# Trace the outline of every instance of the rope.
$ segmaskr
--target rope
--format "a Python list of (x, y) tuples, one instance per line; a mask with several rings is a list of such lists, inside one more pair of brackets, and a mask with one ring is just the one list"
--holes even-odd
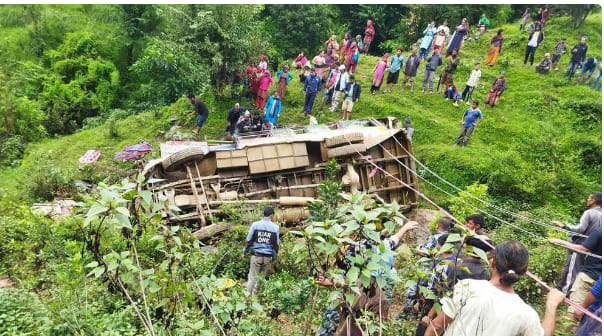
[[(385, 151), (397, 162), (413, 174), (436, 189), (466, 205), (479, 212), (483, 213), (488, 216), (500, 222), (511, 226), (518, 230), (530, 235), (540, 240), (547, 241), (547, 239), (538, 235), (519, 226), (515, 224), (511, 223), (492, 214), (471, 204), (464, 201), (457, 196), (454, 195), (434, 184), (410, 168), (393, 155), (393, 154), (380, 144), (377, 144)], [(600, 259), (603, 257), (592, 253), (574, 250), (575, 249), (569, 249), (575, 252), (583, 254)]]
[[(418, 190), (398, 178), (387, 171), (380, 167), (370, 159), (363, 155), (359, 151), (355, 149), (358, 155), (377, 169), (417, 194), (420, 197), (457, 223), (467, 229), (467, 227), (448, 212), (433, 201)], [(601, 318), (591, 312), (578, 304), (565, 297), (563, 301), (572, 306), (602, 324)], [(551, 287), (527, 270), (526, 275), (541, 285), (545, 290), (551, 291)], [(482, 241), (494, 250), (495, 247), (487, 241)], [(349, 145), (353, 145), (347, 137), (346, 139)]]
[(410, 157), (427, 171), (433, 175), (446, 184), (453, 188), (457, 191), (465, 194), (489, 207), (493, 208), (501, 212), (517, 218), (523, 219), (524, 221), (531, 222), (535, 224), (570, 234), (572, 234), (580, 237), (587, 238), (588, 236), (581, 234), (576, 233), (553, 225), (542, 222), (532, 218), (521, 215), (483, 200), (462, 189), (451, 183), (430, 169), (419, 160), (404, 147), (397, 139), (393, 137), (394, 139), (399, 145)]

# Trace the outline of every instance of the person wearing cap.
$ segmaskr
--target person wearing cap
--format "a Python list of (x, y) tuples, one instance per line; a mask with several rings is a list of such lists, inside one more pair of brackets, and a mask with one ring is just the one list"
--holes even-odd
[(552, 60), (552, 66), (555, 67), (555, 70), (559, 70), (559, 67), (558, 67), (560, 59), (562, 54), (566, 53), (567, 48), (565, 42), (566, 42), (566, 38), (561, 38), (561, 40), (555, 45), (554, 50), (554, 54)]
[(313, 113), (306, 111), (308, 112), (304, 112), (304, 116), (309, 120), (309, 125), (311, 126), (318, 125), (318, 121), (317, 120), (312, 114)]
[(196, 127), (193, 131), (194, 134), (197, 135), (200, 129), (209, 117), (209, 111), (208, 109), (201, 99), (192, 94), (189, 94), (188, 97), (191, 103), (194, 107), (194, 110), (187, 115), (191, 116), (197, 113)]
[(405, 62), (403, 71), (404, 75), (401, 87), (401, 90), (404, 90), (405, 86), (406, 86), (407, 82), (410, 82), (410, 92), (414, 93), (413, 92), (413, 88), (415, 83), (415, 79), (419, 65), (422, 60), (421, 56), (417, 55), (418, 50), (417, 47), (412, 47), (412, 54), (408, 56), (406, 62)]
[(386, 69), (390, 67), (390, 66), (387, 62), (389, 56), (388, 54), (384, 54), (382, 59), (378, 61), (373, 70), (374, 74), (372, 85), (370, 91), (372, 95), (375, 95), (375, 91), (379, 91), (381, 84), (382, 86), (383, 79)]
[(262, 75), (259, 79), (259, 86), (257, 95), (256, 106), (258, 109), (262, 109), (264, 106), (267, 98), (268, 90), (272, 82), (273, 83), (274, 82), (270, 74), (270, 70), (264, 70), (263, 74)]
[(452, 297), (449, 299), (452, 304), (450, 308), (446, 306), (435, 319), (429, 321), (425, 336), (437, 336), (442, 334), (446, 336), (461, 335), (476, 335), (477, 330), (484, 330), (478, 334), (487, 335), (543, 335), (544, 331), (536, 311), (522, 300), (514, 291), (514, 284), (527, 272), (529, 257), (528, 249), (521, 242), (510, 240), (496, 246), (493, 257), (489, 258), (491, 277), (490, 281), (469, 279), (461, 280), (455, 285)]
[(536, 30), (529, 35), (528, 42), (525, 51), (524, 63), (525, 67), (530, 56), (530, 64), (532, 67), (534, 60), (534, 56), (538, 46), (542, 43), (544, 36), (542, 30), (541, 32), (541, 27), (536, 27)]
[[(468, 144), (469, 139), (475, 128), (482, 121), (483, 117), (482, 113), (478, 108), (478, 100), (474, 100), (472, 103), (471, 108), (469, 108), (463, 113), (461, 124), (462, 124), (461, 131), (459, 135), (457, 140), (454, 145), (460, 145), (464, 147)], [(469, 228), (473, 229), (472, 227)]]
[(249, 229), (241, 257), (243, 260), (247, 251), (251, 251), (250, 267), (248, 275), (247, 292), (251, 294), (255, 294), (257, 284), (259, 279), (258, 274), (265, 271), (267, 267), (272, 261), (278, 257), (279, 247), (279, 226), (274, 223), (274, 208), (268, 207), (263, 210), (263, 216), (262, 220), (252, 223)]
[(310, 73), (307, 77), (304, 84), (305, 102), (303, 112), (312, 112), (313, 105), (318, 91), (319, 91), (321, 83), (321, 78), (316, 72), (315, 68), (311, 68)]
[(491, 89), (484, 103), (492, 107), (494, 107), (498, 101), (501, 95), (504, 91), (506, 87), (505, 71), (501, 70), (499, 77), (496, 78), (491, 87)]
[(543, 74), (548, 74), (552, 67), (552, 63), (550, 59), (550, 54), (546, 53), (540, 63), (537, 65), (535, 69), (536, 73)]
[(282, 104), (280, 97), (277, 91), (275, 91), (265, 104), (264, 109), (264, 119), (269, 121), (274, 125), (276, 125), (281, 112)]
[(251, 118), (250, 117), (250, 111), (246, 111), (237, 123), (237, 129), (238, 133), (244, 133), (252, 131), (252, 127), (253, 127)]
[(349, 75), (346, 71), (345, 65), (339, 65), (339, 71), (336, 75), (333, 81), (331, 88), (333, 91), (332, 103), (329, 109), (331, 112), (335, 112), (346, 90), (347, 82), (348, 84)]
[(277, 91), (282, 100), (283, 98), (284, 100), (286, 93), (288, 84), (293, 78), (293, 77), (289, 72), (289, 68), (286, 64), (282, 69), (281, 71), (277, 72), (276, 76), (277, 80)]
[(478, 87), (477, 86), (482, 74), (480, 68), (480, 62), (475, 62), (474, 68), (471, 72), (470, 76), (463, 91), (461, 96), (461, 100), (466, 102), (469, 106), (471, 99), (474, 89)]
[(397, 84), (400, 71), (402, 65), (404, 61), (404, 56), (402, 56), (402, 47), (398, 47), (395, 55), (392, 56), (391, 61), (390, 67), (390, 71), (388, 75), (386, 89), (385, 87), (384, 93), (391, 92), (392, 87)]
[(570, 82), (577, 68), (581, 66), (585, 59), (587, 54), (588, 46), (586, 45), (587, 37), (583, 36), (581, 39), (580, 43), (575, 45), (571, 50), (571, 60), (567, 68), (565, 75), (566, 78), (567, 76)]
[(349, 81), (346, 86), (345, 91), (345, 96), (344, 101), (342, 105), (342, 120), (349, 120), (354, 103), (358, 102), (360, 97), (361, 91), (361, 86), (356, 82), (354, 74), (349, 76)]

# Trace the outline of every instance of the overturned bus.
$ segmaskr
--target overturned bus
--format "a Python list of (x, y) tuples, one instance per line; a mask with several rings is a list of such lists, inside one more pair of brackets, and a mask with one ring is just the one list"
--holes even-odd
[[(237, 136), (232, 143), (210, 144), (210, 142), (170, 141), (161, 144), (161, 158), (148, 162), (143, 172), (148, 179), (161, 179), (161, 182), (150, 184), (149, 188), (156, 192), (164, 193), (173, 205), (181, 209), (174, 221), (199, 221), (202, 227), (208, 224), (208, 218), (220, 218), (221, 205), (230, 203), (257, 204), (273, 204), (278, 207), (277, 220), (286, 223), (296, 223), (308, 217), (307, 202), (316, 200), (318, 187), (327, 177), (327, 167), (330, 160), (335, 159), (338, 164), (337, 178), (341, 181), (344, 193), (359, 191), (377, 195), (389, 202), (396, 200), (405, 210), (417, 206), (417, 196), (408, 186), (417, 189), (416, 176), (408, 170), (415, 170), (412, 145), (397, 118), (390, 117), (381, 119), (371, 118), (337, 122), (300, 128), (282, 128), (269, 131)], [(376, 164), (393, 176), (405, 182), (406, 186), (374, 167), (367, 159)]]

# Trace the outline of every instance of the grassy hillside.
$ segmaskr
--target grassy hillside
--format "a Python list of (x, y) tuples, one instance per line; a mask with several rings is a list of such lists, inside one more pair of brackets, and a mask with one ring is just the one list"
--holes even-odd
[[(572, 213), (580, 208), (584, 194), (601, 187), (601, 93), (584, 86), (578, 86), (563, 79), (564, 69), (570, 59), (568, 55), (563, 56), (560, 70), (545, 76), (536, 74), (534, 69), (521, 65), (528, 34), (519, 32), (517, 24), (505, 25), (503, 52), (492, 69), (482, 66), (483, 77), (473, 97), (483, 101), (495, 76), (503, 69), (507, 74), (507, 88), (496, 108), (481, 106), (485, 119), (476, 130), (468, 147), (463, 149), (451, 146), (459, 133), (459, 122), (465, 106), (455, 107), (439, 95), (420, 92), (424, 66), (420, 64), (415, 93), (401, 92), (399, 85), (389, 94), (369, 95), (373, 67), (379, 58), (370, 56), (361, 56), (357, 77), (363, 88), (361, 100), (354, 108), (353, 117), (411, 116), (415, 130), (414, 143), (417, 156), (435, 170), (454, 183), (463, 187), (475, 182), (486, 183), (492, 196), (515, 206), (530, 209), (543, 207), (552, 208), (559, 213)], [(111, 157), (126, 144), (145, 139), (157, 147), (162, 138), (160, 132), (170, 128), (169, 116), (179, 114), (182, 122), (191, 107), (184, 99), (170, 107), (133, 116), (117, 122), (118, 137), (110, 137), (108, 124), (69, 136), (47, 140), (29, 147), (20, 168), (4, 170), (2, 185), (8, 194), (22, 196), (24, 183), (15, 183), (49, 158), (51, 168), (62, 169), (82, 178), (103, 179), (125, 165), (112, 162)], [(540, 60), (545, 52), (553, 52), (553, 47), (560, 37), (568, 37), (569, 48), (583, 35), (589, 36), (590, 56), (601, 49), (601, 14), (593, 14), (579, 31), (570, 30), (568, 18), (552, 18), (545, 31), (545, 40), (536, 52), (536, 63)], [(493, 28), (479, 41), (466, 41), (460, 53), (461, 63), (454, 77), (455, 82), (462, 91), (474, 61), (484, 61), (491, 36), (497, 29)], [(222, 136), (226, 113), (234, 101), (229, 99), (215, 100), (207, 96), (212, 115), (199, 137), (218, 138)], [(304, 97), (297, 78), (290, 86), (284, 105), (281, 124), (306, 124), (301, 113)], [(103, 153), (95, 171), (76, 172), (78, 157), (88, 149), (100, 149)], [(323, 99), (318, 96), (314, 111), (320, 123), (337, 120), (341, 114), (329, 112), (326, 106), (319, 106)], [(243, 100), (242, 104), (250, 106), (251, 102)]]

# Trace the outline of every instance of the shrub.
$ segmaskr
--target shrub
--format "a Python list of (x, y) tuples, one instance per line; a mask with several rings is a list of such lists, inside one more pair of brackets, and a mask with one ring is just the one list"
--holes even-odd
[(52, 200), (56, 193), (67, 193), (73, 189), (73, 181), (76, 173), (75, 169), (63, 168), (57, 166), (49, 154), (45, 154), (37, 153), (33, 158), (33, 162), (23, 168), (25, 170), (23, 183), (30, 196), (34, 199)]
[(23, 141), (23, 137), (20, 135), (14, 135), (1, 142), (0, 143), (0, 163), (4, 163), (10, 165), (17, 165), (19, 160), (22, 158), (25, 149), (25, 145)]
[(49, 327), (49, 316), (47, 311), (40, 301), (37, 295), (21, 289), (4, 288), (0, 290), (0, 336), (19, 335), (42, 335), (46, 333)]

